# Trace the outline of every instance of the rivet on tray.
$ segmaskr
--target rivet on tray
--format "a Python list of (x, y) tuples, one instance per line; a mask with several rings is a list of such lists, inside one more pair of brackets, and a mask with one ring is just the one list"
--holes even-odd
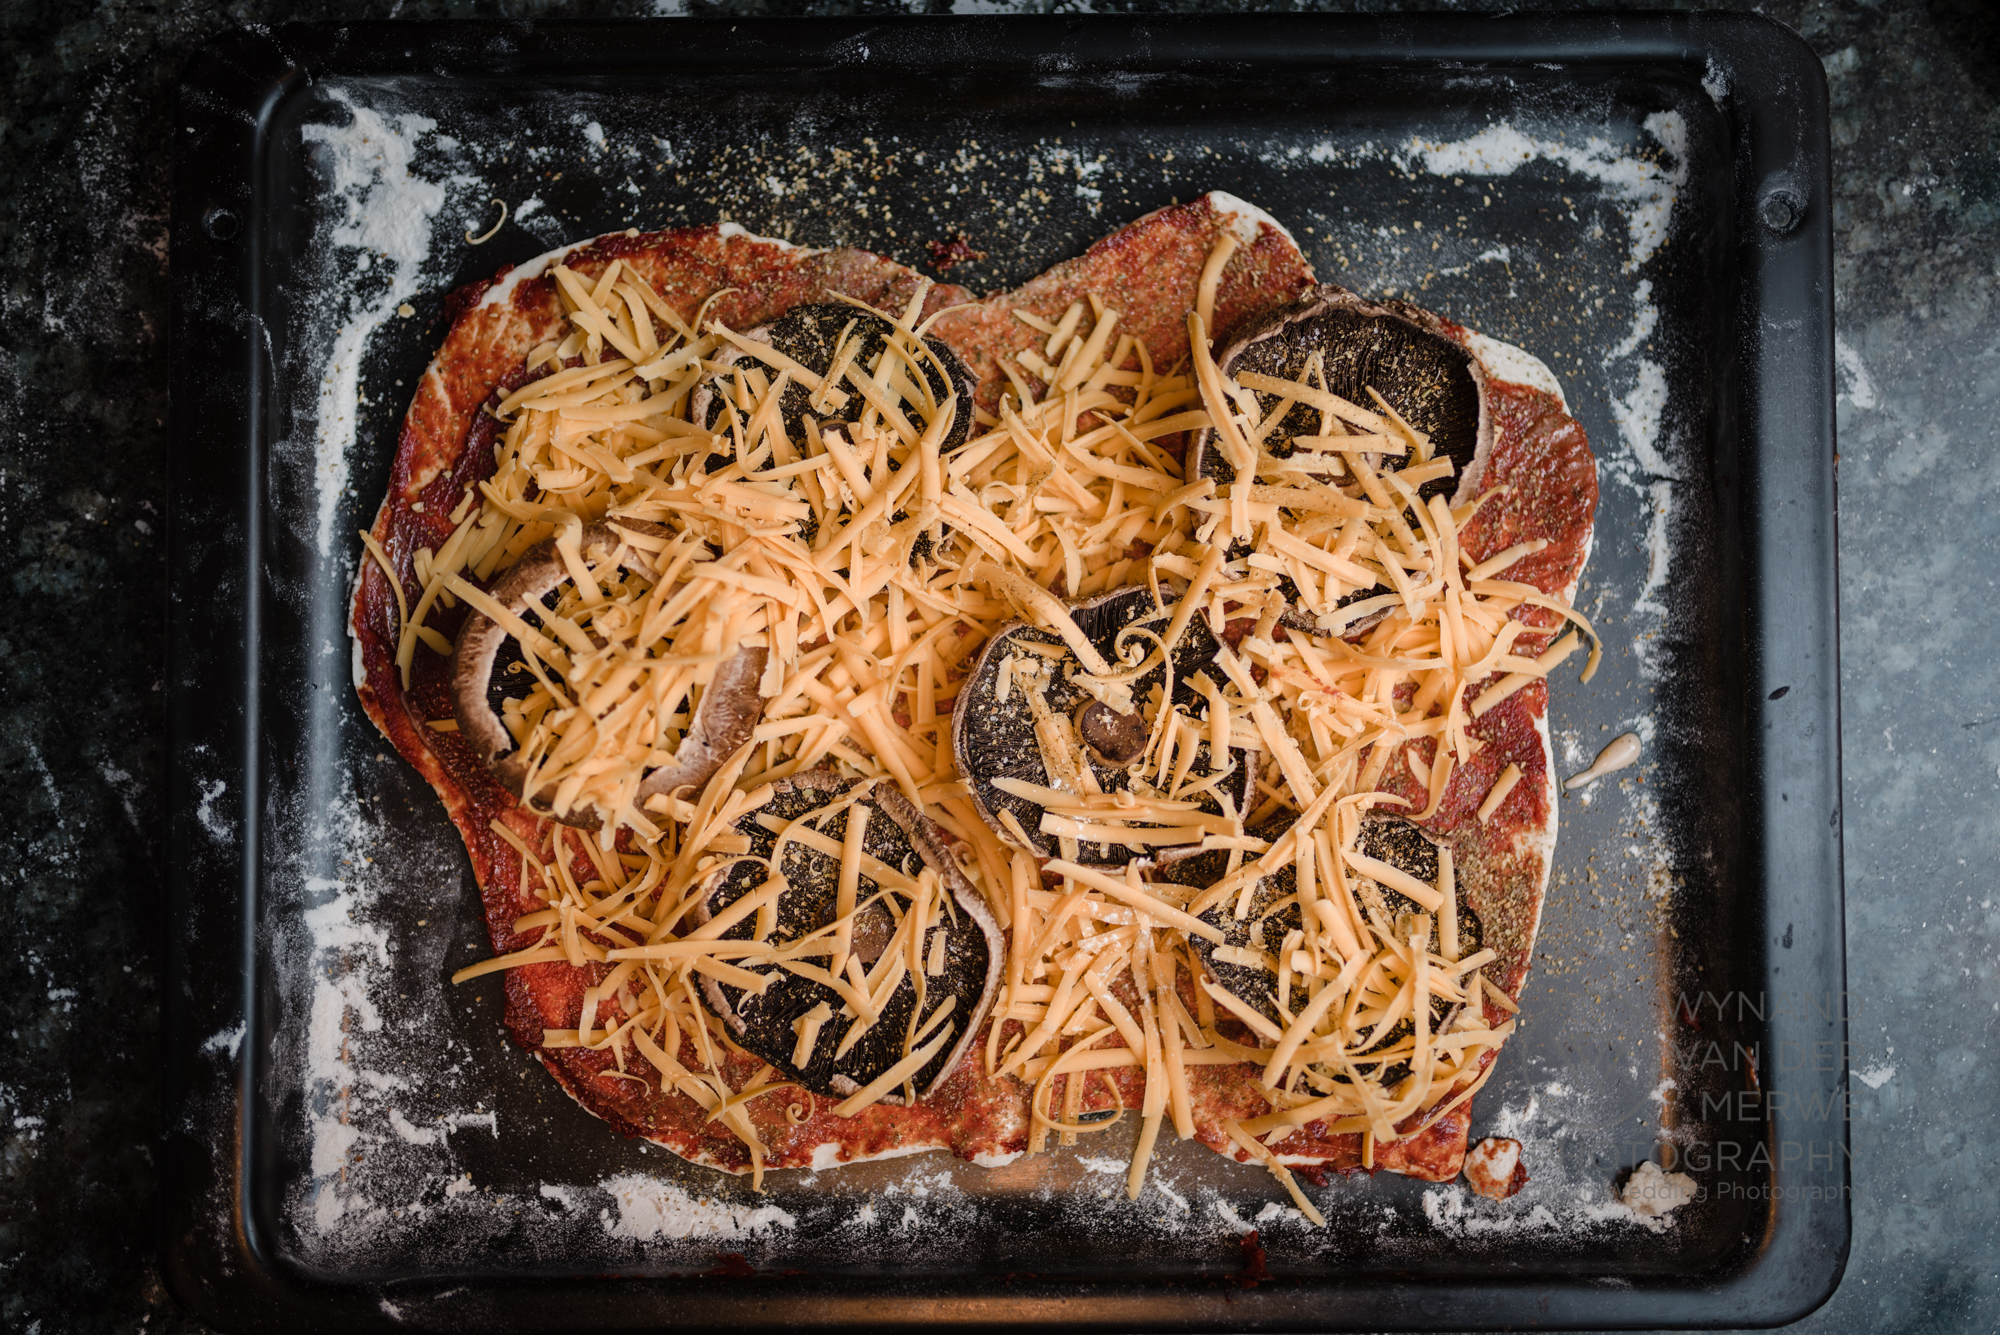
[(1804, 217), (1805, 209), (1804, 201), (1794, 192), (1788, 189), (1776, 189), (1767, 193), (1759, 203), (1758, 216), (1764, 227), (1774, 234), (1783, 235), (1793, 230)]
[(207, 236), (219, 241), (227, 241), (236, 236), (240, 229), (241, 223), (238, 214), (232, 209), (220, 206), (211, 209), (203, 215), (202, 224)]

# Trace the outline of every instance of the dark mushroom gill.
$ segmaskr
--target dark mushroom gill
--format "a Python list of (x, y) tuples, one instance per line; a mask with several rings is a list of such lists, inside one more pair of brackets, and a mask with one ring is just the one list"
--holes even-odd
[[(1226, 376), (1255, 373), (1283, 379), (1301, 379), (1315, 353), (1320, 355), (1326, 390), (1366, 409), (1376, 410), (1368, 389), (1378, 391), (1411, 425), (1428, 435), (1439, 454), (1450, 458), (1461, 476), (1477, 454), (1481, 423), (1481, 394), (1471, 353), (1433, 328), (1438, 318), (1405, 303), (1372, 303), (1337, 288), (1322, 288), (1319, 294), (1226, 353), (1221, 369)], [(1318, 432), (1321, 414), (1306, 406), (1294, 406), (1281, 420), (1268, 445), (1281, 458), (1292, 454), (1291, 436)], [(1215, 477), (1219, 485), (1234, 479), (1233, 469), (1215, 448), (1202, 449), (1198, 475)], [(1419, 487), (1419, 496), (1450, 495), (1458, 483), (1440, 478)], [(1262, 413), (1270, 413), (1280, 402), (1279, 395), (1253, 390)]]
[[(954, 717), (954, 745), (959, 771), (968, 778), (979, 813), (1010, 844), (1019, 841), (1000, 813), (1010, 811), (1038, 857), (1056, 856), (1056, 839), (1039, 832), (1044, 808), (1022, 796), (1002, 790), (995, 781), (1005, 777), (1049, 787), (1052, 780), (1035, 737), (1035, 718), (1024, 689), (1016, 685), (1004, 701), (999, 698), (1000, 673), (1009, 655), (1052, 663), (1044, 693), (1051, 713), (1074, 727), (1092, 699), (1070, 679), (1083, 665), (1056, 634), (1017, 621), (1001, 631), (987, 644), (963, 689)], [(1127, 588), (1067, 606), (1073, 620), (1110, 664), (1119, 666), (1121, 635), (1132, 652), (1151, 653), (1153, 640), (1124, 632), (1144, 629), (1162, 637), (1172, 619), (1173, 607), (1157, 609), (1147, 588)], [(1219, 645), (1203, 615), (1192, 617), (1173, 652), (1174, 685), (1172, 703), (1186, 716), (1198, 720), (1206, 699), (1190, 682), (1196, 673), (1205, 671), (1219, 687), (1227, 680), (1215, 661)], [(1133, 786), (1127, 764), (1113, 763), (1129, 743), (1129, 723), (1115, 718), (1086, 719), (1092, 729), (1079, 737), (1085, 759), (1102, 791), (1112, 792)], [(1249, 789), (1252, 763), (1243, 751), (1232, 749), (1219, 765), (1204, 739), (1189, 775), (1197, 780), (1230, 768), (1222, 787), (1240, 815)], [(1088, 865), (1117, 866), (1148, 856), (1136, 849), (1083, 842), (1079, 860)], [(1136, 707), (1165, 682), (1165, 665), (1156, 665), (1130, 687)], [(1208, 796), (1203, 807), (1220, 815), (1222, 804)]]
[[(1437, 330), (1438, 317), (1402, 302), (1373, 303), (1329, 284), (1224, 352), (1219, 366), (1226, 378), (1251, 373), (1282, 379), (1302, 380), (1317, 353), (1328, 391), (1370, 411), (1378, 411), (1368, 389), (1373, 388), (1455, 465), (1454, 476), (1420, 484), (1418, 496), (1453, 495), (1478, 454), (1482, 427), (1481, 389), (1472, 355)], [(1285, 413), (1263, 447), (1280, 459), (1294, 455), (1293, 436), (1318, 434), (1322, 419), (1319, 410), (1298, 404)], [(1190, 475), (1213, 479), (1219, 488), (1235, 480), (1235, 469), (1217, 446), (1212, 430), (1198, 433), (1191, 450)], [(1391, 592), (1385, 585), (1353, 591), (1335, 601), (1339, 607)], [(1251, 390), (1261, 415), (1273, 412), (1283, 400), (1266, 390)], [(1279, 592), (1295, 610), (1301, 593), (1289, 576), (1279, 576)], [(1293, 609), (1284, 617), (1288, 625), (1311, 630), (1312, 622)], [(1379, 615), (1352, 624), (1344, 633), (1357, 636), (1379, 620)], [(1230, 552), (1232, 559), (1248, 552), (1248, 544), (1238, 543)], [(1406, 454), (1388, 455), (1391, 465)]]
[[(845, 333), (860, 345), (851, 362), (865, 369), (884, 351), (896, 326), (887, 317), (846, 303), (828, 302), (797, 306), (770, 323), (749, 331), (746, 337), (766, 344), (821, 377), (830, 372)], [(927, 357), (917, 358), (928, 391), (939, 405), (955, 392), (957, 400), (952, 423), (939, 443), (940, 454), (949, 454), (966, 443), (973, 427), (973, 404), (976, 380), (959, 355), (941, 340), (933, 337), (921, 341), (942, 367)], [(810, 389), (795, 382), (786, 384), (778, 411), (788, 437), (799, 450), (807, 448), (807, 420), (829, 425), (855, 422), (866, 401), (850, 390), (845, 408), (814, 408)], [(699, 389), (693, 406), (695, 418), (711, 430), (717, 429), (726, 401), (707, 383)], [(726, 368), (749, 356), (732, 346), (719, 351), (714, 361)], [(739, 412), (739, 419), (747, 426), (749, 417)]]
[[(1237, 917), (1235, 896), (1199, 915), (1223, 932), (1226, 940), (1220, 944), (1198, 936), (1189, 939), (1214, 983), (1284, 1028), (1292, 1018), (1279, 1010), (1276, 993), (1277, 979), (1274, 970), (1216, 958), (1217, 946), (1249, 948), (1275, 957), (1288, 932), (1301, 929), (1296, 866), (1291, 863), (1252, 886), (1245, 915)], [(1435, 883), (1439, 872), (1438, 846), (1414, 825), (1395, 819), (1364, 820), (1358, 842), (1359, 851), (1427, 883)], [(1392, 930), (1403, 917), (1423, 913), (1422, 907), (1400, 893), (1349, 872), (1362, 911)], [(1206, 886), (1220, 879), (1225, 871), (1223, 855), (1212, 852), (1163, 867), (1161, 877), (1181, 885)], [(1478, 917), (1460, 898), (1457, 912), (1460, 959), (1479, 950), (1483, 931)], [(1377, 1046), (1388, 1046), (1408, 1036), (1413, 1028), (1406, 1022), (1385, 1034)], [(1445, 1021), (1451, 1007), (1441, 1000), (1433, 1000), (1433, 1025)], [(1439, 931), (1433, 921), (1429, 940), (1432, 950), (1439, 949)], [(1276, 839), (1282, 825), (1258, 830), (1260, 836)], [(1402, 1073), (1391, 1068), (1386, 1074), (1400, 1080)]]
[[(819, 1095), (845, 1098), (902, 1060), (904, 1039), (918, 1003), (915, 975), (905, 974), (885, 1003), (879, 1020), (844, 1053), (838, 1052), (849, 1024), (836, 990), (775, 965), (744, 965), (770, 979), (760, 994), (709, 977), (703, 980), (704, 1002), (727, 1024), (736, 1043)], [(947, 996), (955, 1002), (943, 1024), (955, 1036), (911, 1078), (921, 1097), (950, 1073), (983, 1022), (997, 986), (1004, 941), (983, 900), (952, 859), (939, 830), (892, 791), (875, 790), (858, 799), (870, 814), (863, 845), (867, 855), (913, 879), (926, 866), (939, 873), (950, 902), (927, 933), (920, 955), (928, 961), (933, 935), (945, 936), (943, 972), (925, 977), (924, 1018), (933, 1017)], [(823, 851), (788, 841), (780, 863), (789, 887), (778, 897), (772, 942), (795, 942), (833, 922), (839, 881), (839, 860)], [(817, 770), (779, 784), (770, 802), (734, 826), (750, 842), (750, 857), (769, 860), (777, 845), (776, 827), (823, 809), (850, 791), (852, 784)], [(704, 922), (766, 882), (766, 863), (745, 859), (716, 874), (704, 892), (697, 917)], [(898, 916), (880, 908), (857, 914), (852, 947), (865, 966), (876, 962)], [(806, 1062), (794, 1062), (799, 1020), (823, 1002), (835, 1016), (822, 1026)], [(846, 836), (851, 806), (820, 820), (817, 831), (838, 845)], [(748, 940), (756, 929), (754, 913), (723, 932), (723, 939)], [(864, 903), (882, 888), (864, 871), (856, 900)]]

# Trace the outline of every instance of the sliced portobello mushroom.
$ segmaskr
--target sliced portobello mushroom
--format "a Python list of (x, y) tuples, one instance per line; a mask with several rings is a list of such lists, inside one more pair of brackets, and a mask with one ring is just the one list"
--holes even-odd
[[(1238, 898), (1232, 896), (1199, 916), (1225, 933), (1224, 943), (1193, 936), (1189, 938), (1211, 981), (1283, 1028), (1292, 1019), (1278, 1010), (1273, 962), (1288, 933), (1302, 928), (1295, 865), (1290, 864), (1255, 883), (1241, 917), (1237, 913)], [(1359, 851), (1426, 883), (1436, 883), (1439, 870), (1438, 842), (1407, 820), (1376, 818), (1363, 821), (1358, 840)], [(1364, 914), (1407, 939), (1398, 924), (1426, 911), (1406, 895), (1350, 870), (1347, 877)], [(1223, 877), (1226, 854), (1214, 852), (1179, 861), (1161, 870), (1160, 877), (1178, 884), (1206, 887)], [(1483, 933), (1479, 919), (1460, 897), (1457, 910), (1459, 958), (1477, 952)], [(1408, 1036), (1414, 1027), (1406, 1023), (1392, 1028), (1376, 1046), (1390, 1046)], [(1433, 1028), (1449, 1022), (1452, 1007), (1441, 1000), (1433, 1000)], [(1432, 920), (1429, 939), (1432, 950), (1440, 948), (1438, 924)], [(1282, 826), (1258, 831), (1265, 838), (1276, 838)], [(1390, 1071), (1384, 1084), (1401, 1078), (1402, 1072)], [(1251, 953), (1265, 957), (1262, 963), (1248, 963)]]
[[(771, 323), (748, 330), (743, 337), (766, 344), (818, 375), (828, 375), (845, 342), (852, 344), (853, 352), (843, 360), (866, 367), (883, 351), (897, 326), (885, 316), (840, 301), (798, 305)], [(953, 418), (940, 443), (940, 455), (962, 448), (971, 435), (976, 378), (961, 357), (939, 338), (921, 340), (937, 360), (918, 359), (928, 390), (940, 405), (954, 392), (957, 396)], [(844, 405), (814, 407), (812, 390), (792, 382), (781, 395), (779, 413), (788, 437), (801, 452), (807, 446), (808, 422), (843, 429), (858, 420), (867, 402), (849, 387)], [(731, 366), (751, 355), (732, 345), (719, 351), (713, 361), (724, 370), (698, 384), (691, 406), (692, 418), (714, 431), (728, 403), (716, 385)], [(808, 542), (816, 535), (817, 521), (809, 516), (800, 530)], [(713, 472), (728, 462), (723, 456), (713, 455), (706, 466)], [(919, 556), (929, 554), (928, 538), (919, 538)], [(737, 409), (738, 420), (747, 428), (749, 416)], [(891, 517), (896, 523), (907, 517), (901, 510)]]
[[(1315, 353), (1319, 356), (1328, 391), (1373, 412), (1372, 387), (1457, 466), (1454, 477), (1424, 483), (1417, 489), (1421, 499), (1442, 493), (1455, 504), (1474, 495), (1493, 432), (1485, 397), (1486, 373), (1479, 360), (1449, 334), (1442, 318), (1402, 301), (1373, 302), (1333, 285), (1321, 285), (1298, 304), (1225, 349), (1217, 364), (1227, 378), (1253, 373), (1281, 379), (1302, 379)], [(1212, 478), (1219, 487), (1233, 481), (1236, 473), (1211, 430), (1203, 430), (1191, 445), (1188, 476)], [(1282, 459), (1294, 455), (1293, 436), (1318, 433), (1322, 416), (1317, 409), (1296, 404), (1265, 441), (1269, 452)], [(1394, 591), (1380, 585), (1341, 597), (1339, 607)], [(1252, 389), (1261, 414), (1273, 411), (1282, 399), (1269, 391)], [(1280, 576), (1280, 590), (1295, 610), (1300, 591), (1289, 576)], [(1342, 633), (1357, 636), (1382, 618), (1380, 612), (1348, 625)], [(1312, 619), (1292, 609), (1283, 620), (1302, 629), (1313, 629)], [(1384, 456), (1399, 461), (1404, 451)]]
[[(1084, 765), (1104, 793), (1133, 788), (1132, 767), (1146, 748), (1151, 729), (1141, 709), (1151, 694), (1165, 685), (1166, 663), (1155, 663), (1129, 683), (1132, 708), (1119, 710), (1076, 684), (1084, 665), (1059, 635), (1018, 620), (1002, 628), (984, 648), (961, 692), (953, 720), (953, 743), (958, 769), (967, 777), (980, 815), (1005, 840), (1045, 859), (1058, 855), (1057, 837), (1041, 833), (1044, 806), (999, 786), (1003, 778), (1056, 789), (1073, 789)], [(1129, 588), (1065, 605), (1071, 617), (1108, 664), (1130, 668), (1155, 655), (1155, 642), (1141, 631), (1163, 639), (1173, 618), (1173, 604), (1158, 609), (1147, 588)], [(1227, 679), (1214, 661), (1220, 647), (1204, 616), (1191, 617), (1172, 653), (1173, 705), (1195, 720), (1206, 699), (1190, 682), (1203, 671), (1220, 687)], [(1251, 787), (1253, 761), (1234, 747), (1218, 762), (1204, 734), (1188, 776), (1189, 782), (1223, 776), (1202, 798), (1203, 809), (1221, 815), (1220, 792), (1242, 814)], [(1082, 842), (1077, 853), (1083, 865), (1118, 867), (1166, 852)], [(1036, 730), (1045, 709), (1049, 724), (1074, 745), (1055, 757), (1058, 772), (1066, 762), (1079, 765), (1075, 776), (1053, 773)]]
[[(776, 320), (748, 331), (743, 337), (766, 344), (817, 375), (827, 375), (847, 336), (857, 345), (848, 361), (865, 368), (883, 351), (896, 327), (888, 317), (840, 301), (798, 305)], [(971, 434), (976, 378), (957, 353), (939, 338), (929, 337), (922, 340), (942, 366), (919, 359), (930, 392), (939, 404), (955, 392), (958, 397), (953, 421), (940, 444), (941, 454), (961, 448)], [(807, 419), (826, 424), (858, 422), (866, 401), (849, 389), (844, 407), (814, 408), (811, 390), (793, 382), (784, 389), (779, 411), (790, 440), (802, 449), (807, 442)], [(694, 418), (713, 430), (726, 404), (710, 378), (698, 387), (692, 406)], [(725, 369), (750, 354), (732, 346), (719, 351), (712, 361)]]
[[(838, 849), (856, 810), (869, 813), (863, 844), (867, 857), (913, 881), (926, 866), (937, 873), (949, 897), (919, 949), (927, 970), (942, 935), (942, 972), (925, 974), (922, 1018), (916, 1020), (919, 1037), (941, 1023), (953, 1036), (911, 1079), (921, 1099), (951, 1073), (986, 1019), (999, 985), (1005, 940), (984, 899), (953, 858), (944, 833), (891, 788), (866, 790), (852, 805), (818, 822), (817, 833)], [(856, 1018), (837, 990), (773, 964), (742, 966), (768, 980), (758, 992), (702, 975), (703, 998), (739, 1045), (820, 1096), (844, 1098), (869, 1085), (900, 1061), (918, 1004), (916, 976), (904, 974), (875, 1022), (849, 1041)], [(734, 826), (751, 843), (750, 856), (712, 875), (693, 914), (700, 925), (765, 884), (780, 828), (850, 795), (855, 785), (825, 771), (811, 771), (778, 784), (770, 802)], [(777, 900), (771, 942), (794, 943), (834, 922), (841, 868), (838, 853), (788, 839), (779, 864), (788, 884)], [(902, 895), (893, 911), (881, 899), (857, 915), (850, 948), (865, 969), (875, 965), (893, 938), (909, 899)], [(864, 863), (855, 902), (865, 905), (885, 889)], [(724, 939), (749, 940), (757, 928), (754, 911), (721, 932)], [(826, 968), (832, 961), (818, 955), (804, 962)], [(809, 1033), (812, 1038), (801, 1062), (799, 1049)], [(900, 1104), (900, 1093), (882, 1100)]]
[[(523, 794), (527, 767), (500, 715), (503, 700), (524, 698), (534, 685), (519, 642), (498, 623), (476, 609), (467, 616), (456, 638), (451, 666), (453, 710), (460, 732), (496, 779), (539, 814), (587, 830), (601, 825), (599, 814), (587, 809), (559, 815), (552, 810), (554, 787), (546, 786), (530, 799)], [(703, 693), (674, 759), (650, 772), (639, 788), (639, 800), (689, 784), (699, 789), (734, 751), (748, 741), (762, 713), (763, 700), (758, 688), (768, 655), (762, 647), (745, 647), (720, 666)], [(489, 590), (493, 599), (526, 620), (554, 607), (571, 577), (551, 539), (531, 549)], [(609, 524), (585, 526), (579, 546), (586, 560), (598, 563), (623, 549), (622, 566), (648, 574), (652, 565)], [(620, 526), (634, 531), (663, 532), (648, 524), (621, 520)]]

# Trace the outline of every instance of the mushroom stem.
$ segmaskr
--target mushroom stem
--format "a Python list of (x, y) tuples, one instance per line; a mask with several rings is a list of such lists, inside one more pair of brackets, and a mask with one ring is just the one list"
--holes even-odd
[(652, 771), (640, 785), (636, 799), (641, 805), (655, 793), (671, 794), (687, 785), (699, 792), (720, 767), (753, 736), (765, 703), (759, 687), (768, 662), (768, 649), (747, 646), (720, 665), (704, 692), (672, 761)]

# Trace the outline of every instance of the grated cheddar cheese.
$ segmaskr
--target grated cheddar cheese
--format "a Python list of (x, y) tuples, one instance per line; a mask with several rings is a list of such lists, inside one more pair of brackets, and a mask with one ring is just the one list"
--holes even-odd
[[(506, 626), (520, 652), (501, 713), (542, 811), (587, 825), (493, 823), (521, 858), (524, 948), (459, 972), (457, 980), (544, 961), (602, 964), (576, 1030), (548, 1031), (544, 1043), (608, 1052), (616, 1070), (686, 1095), (745, 1143), (760, 1181), (764, 1149), (747, 1108), (791, 1087), (769, 1068), (740, 1090), (719, 1074), (727, 1031), (701, 1001), (697, 975), (750, 987), (773, 966), (823, 980), (846, 1001), (797, 1020), (798, 1053), (835, 1031), (852, 1043), (905, 976), (921, 993), (894, 1067), (833, 1110), (849, 1118), (899, 1090), (951, 1039), (949, 1008), (922, 1011), (921, 988), (943, 968), (938, 880), (864, 858), (865, 806), (838, 843), (817, 832), (821, 812), (764, 827), (840, 860), (835, 921), (803, 942), (772, 939), (782, 875), (698, 928), (692, 910), (712, 877), (748, 851), (737, 822), (756, 818), (779, 781), (830, 764), (846, 779), (893, 787), (958, 840), (954, 853), (1011, 940), (982, 1053), (987, 1073), (1032, 1086), (1030, 1152), (1136, 1117), (1135, 1197), (1162, 1124), (1195, 1135), (1188, 1069), (1249, 1061), (1271, 1112), (1228, 1126), (1236, 1151), (1265, 1163), (1313, 1213), (1268, 1146), (1311, 1121), (1384, 1143), (1412, 1116), (1431, 1123), (1471, 1096), (1514, 1026), (1478, 952), (1460, 959), (1450, 856), (1432, 885), (1360, 851), (1360, 830), (1390, 763), (1401, 755), (1435, 811), (1475, 747), (1467, 724), (1553, 667), (1590, 632), (1580, 613), (1497, 574), (1540, 547), (1527, 542), (1474, 564), (1458, 540), (1479, 505), (1418, 496), (1453, 467), (1380, 393), (1364, 406), (1332, 394), (1316, 362), (1297, 380), (1224, 374), (1208, 350), (1215, 289), (1236, 241), (1226, 233), (1200, 280), (1189, 366), (1162, 369), (1099, 301), (1077, 301), (1055, 321), (1020, 311), (1038, 346), (999, 364), (1008, 385), (986, 429), (946, 451), (957, 395), (936, 393), (920, 288), (890, 328), (872, 355), (850, 327), (822, 374), (701, 312), (688, 321), (617, 259), (594, 276), (555, 266), (569, 329), (527, 356), (531, 380), (499, 399), (495, 472), (455, 509), (450, 539), (415, 556), (420, 592), (399, 602), (398, 666), (451, 647), (426, 619), (462, 602)], [(980, 646), (1016, 617), (1062, 641), (1023, 646), (1000, 666), (998, 698), (1036, 700), (1067, 650), (1080, 688), (1148, 725), (1130, 791), (1096, 792), (1064, 716), (1037, 727), (1051, 783), (1022, 786), (1063, 855), (1044, 864), (979, 818), (951, 747), (952, 711)], [(746, 647), (765, 651), (756, 730), (701, 787), (641, 795), (645, 778), (680, 754), (720, 664)], [(1294, 882), (1299, 928), (1221, 957), (1272, 974), (1276, 1019), (1211, 981), (1192, 943), (1222, 936), (1205, 914), (1247, 915), (1255, 890), (1283, 872)], [(1119, 660), (1098, 653), (1065, 604), (1124, 586), (1148, 588), (1173, 612), (1164, 634)], [(1249, 622), (1194, 683), (1199, 709), (1128, 689), (1200, 616), (1214, 629)], [(1226, 870), (1206, 889), (1179, 885), (1136, 863), (1116, 874), (1077, 863), (1078, 846), (1114, 842), (1150, 852), (1219, 854)], [(486, 593), (498, 576), (547, 543), (567, 576), (553, 595), (516, 616)], [(1255, 766), (1243, 809), (1205, 810), (1196, 748)], [(1106, 1121), (1086, 1121), (1085, 1101), (1121, 1067), (1143, 1073), (1144, 1099)], [(880, 903), (897, 916), (895, 940), (867, 970), (849, 950), (858, 916)], [(1580, 630), (1534, 658), (1516, 653), (1526, 607), (1554, 609)], [(1234, 480), (1186, 477), (1174, 437), (1212, 430)], [(1317, 430), (1278, 438), (1279, 423), (1298, 406), (1318, 413)], [(621, 535), (616, 550), (584, 549), (578, 535), (600, 524)], [(1420, 922), (1383, 915), (1383, 889), (1418, 905)], [(1479, 809), (1484, 821), (1520, 776), (1511, 767)], [(796, 433), (781, 408), (789, 391), (810, 405)], [(720, 937), (755, 914), (749, 941)]]

